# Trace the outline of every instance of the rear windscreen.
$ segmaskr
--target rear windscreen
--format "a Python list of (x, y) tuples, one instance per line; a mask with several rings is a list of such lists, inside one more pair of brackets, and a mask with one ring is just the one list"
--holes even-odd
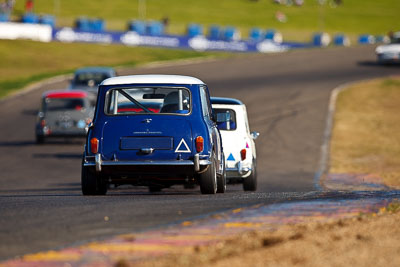
[(186, 88), (156, 87), (154, 88), (129, 88), (113, 89), (108, 92), (106, 98), (105, 113), (109, 115), (144, 114), (142, 113), (163, 114), (186, 114), (190, 113), (191, 107), (190, 91)]
[(91, 87), (96, 86), (102, 82), (104, 80), (111, 77), (109, 75), (102, 73), (80, 73), (75, 76), (74, 83), (75, 85), (84, 86), (89, 86)]
[(81, 110), (84, 106), (84, 101), (83, 99), (75, 98), (46, 98), (44, 102), (44, 110), (49, 111), (53, 111), (72, 110)]

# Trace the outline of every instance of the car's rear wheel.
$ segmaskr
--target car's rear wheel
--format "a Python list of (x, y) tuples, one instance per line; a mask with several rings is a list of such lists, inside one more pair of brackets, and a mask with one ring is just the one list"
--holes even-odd
[(81, 184), (82, 190), (83, 195), (105, 195), (107, 191), (107, 185), (106, 181), (102, 178), (101, 174), (99, 174), (89, 170), (89, 168), (87, 167), (82, 166), (81, 180)]
[(221, 175), (217, 174), (217, 193), (224, 193), (226, 190), (226, 178), (225, 163), (225, 159), (223, 155), (223, 160), (222, 164), (223, 168), (223, 171)]
[(257, 178), (256, 163), (254, 159), (253, 161), (251, 174), (246, 178), (244, 178), (243, 183), (243, 187), (244, 191), (256, 191), (257, 189)]
[(203, 194), (215, 194), (217, 191), (217, 180), (216, 165), (216, 161), (214, 155), (211, 159), (211, 163), (204, 172), (199, 174), (199, 180), (201, 192)]

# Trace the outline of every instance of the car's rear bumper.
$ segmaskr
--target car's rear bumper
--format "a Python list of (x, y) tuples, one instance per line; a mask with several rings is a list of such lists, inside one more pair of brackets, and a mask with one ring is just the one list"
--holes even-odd
[(200, 172), (212, 163), (207, 159), (201, 159), (198, 153), (193, 158), (193, 160), (153, 160), (131, 161), (104, 161), (99, 153), (94, 156), (86, 156), (84, 159), (83, 166), (88, 167), (95, 167), (96, 172), (100, 172), (104, 170), (120, 170), (122, 169), (136, 171), (145, 171), (146, 169), (155, 170), (168, 170), (176, 168), (181, 168), (188, 169), (194, 172)]
[(378, 62), (384, 64), (396, 64), (400, 63), (400, 53), (392, 53), (388, 54), (378, 54), (377, 57)]
[(244, 178), (250, 175), (252, 170), (252, 166), (248, 164), (243, 164), (243, 163), (239, 161), (234, 168), (226, 168), (226, 172), (227, 178)]

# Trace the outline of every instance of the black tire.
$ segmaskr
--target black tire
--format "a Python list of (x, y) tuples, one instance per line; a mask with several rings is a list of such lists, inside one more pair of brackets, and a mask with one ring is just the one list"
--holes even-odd
[(42, 135), (36, 135), (36, 143), (39, 144), (43, 144), (45, 140), (44, 136)]
[(199, 174), (199, 180), (201, 192), (203, 194), (215, 194), (217, 191), (217, 180), (216, 165), (216, 161), (214, 157), (214, 155), (211, 160), (211, 163), (204, 172)]
[(225, 193), (226, 189), (226, 176), (225, 163), (225, 159), (223, 155), (223, 171), (222, 175), (218, 175), (217, 173), (217, 193)]
[(101, 174), (95, 173), (94, 171), (90, 171), (88, 167), (86, 167), (82, 166), (81, 180), (81, 184), (82, 190), (83, 195), (105, 195), (108, 189), (106, 181), (102, 179)]
[(251, 174), (247, 177), (243, 179), (243, 190), (246, 191), (256, 191), (257, 189), (257, 174), (256, 167), (256, 163), (253, 159), (252, 169)]

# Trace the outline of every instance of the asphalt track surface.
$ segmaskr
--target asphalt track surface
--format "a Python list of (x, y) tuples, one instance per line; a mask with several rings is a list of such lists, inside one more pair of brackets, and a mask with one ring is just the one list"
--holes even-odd
[(112, 235), (156, 228), (230, 209), (257, 204), (266, 204), (319, 197), (314, 184), (314, 177), (318, 167), (329, 99), (332, 89), (344, 83), (396, 74), (400, 74), (400, 68), (376, 65), (372, 46), (364, 47), (319, 49), (295, 51), (282, 54), (266, 55), (254, 54), (207, 62), (135, 69), (120, 71), (120, 75), (149, 73), (193, 75), (208, 83), (212, 95), (239, 98), (247, 105), (251, 129), (261, 133), (257, 143), (259, 190), (254, 193), (244, 193), (240, 186), (228, 186), (228, 193), (213, 195), (201, 195), (199, 189), (187, 190), (177, 186), (157, 194), (150, 194), (145, 187), (113, 189), (105, 196), (82, 196), (80, 189), (80, 167), (83, 142), (79, 140), (66, 142), (59, 140), (41, 145), (34, 144), (34, 125), (41, 94), (46, 90), (66, 87), (66, 81), (49, 84), (37, 90), (0, 102), (0, 234), (0, 259), (4, 260), (25, 254), (79, 244), (89, 241), (102, 239)]

